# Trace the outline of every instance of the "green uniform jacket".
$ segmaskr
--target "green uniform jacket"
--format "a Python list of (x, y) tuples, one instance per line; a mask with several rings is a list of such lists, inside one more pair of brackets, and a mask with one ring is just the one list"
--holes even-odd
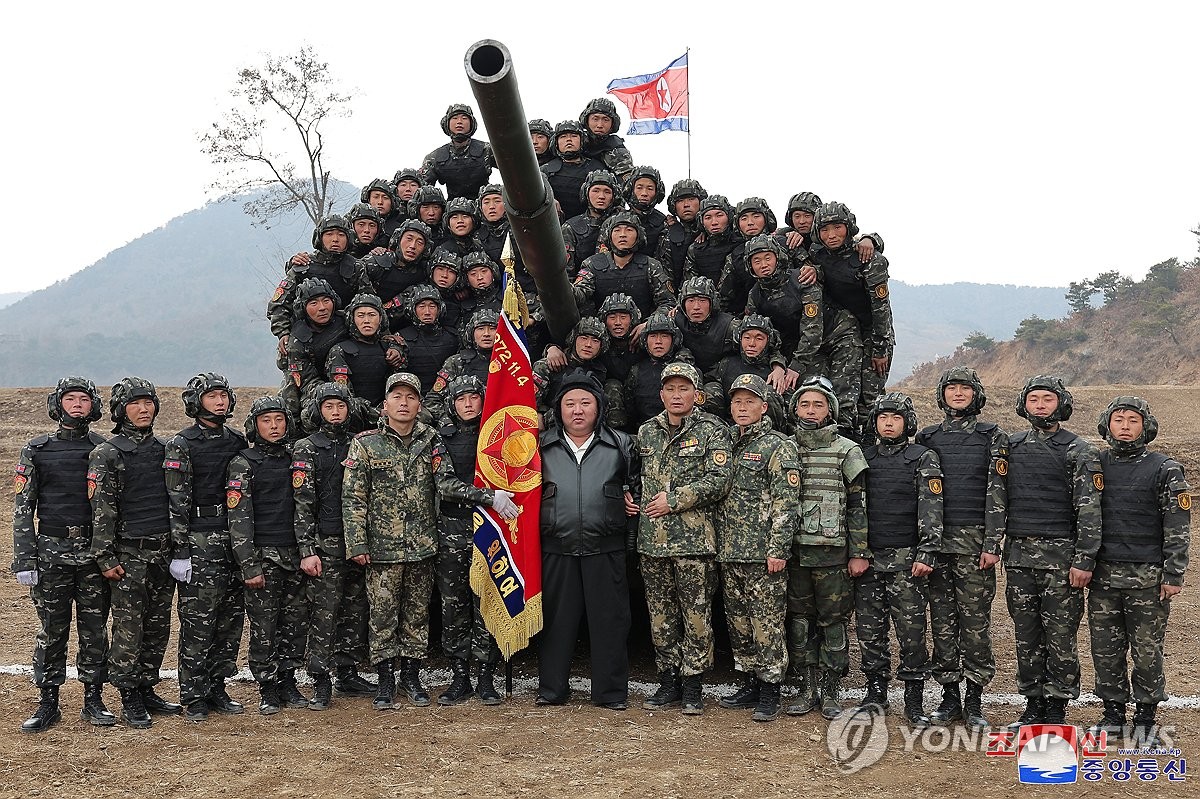
[(769, 419), (764, 418), (761, 422), (738, 430), (732, 453), (733, 473), (732, 489), (717, 508), (718, 561), (765, 563), (767, 558), (788, 559), (799, 518), (799, 496), (800, 478), (797, 448), (794, 441), (774, 430)]
[(849, 558), (871, 558), (867, 538), (865, 475), (868, 465), (860, 447), (852, 441), (837, 434), (837, 425), (832, 422), (815, 430), (797, 430), (795, 434), (801, 466), (800, 488), (801, 518), (793, 543), (793, 555), (801, 566), (822, 567), (845, 564)]

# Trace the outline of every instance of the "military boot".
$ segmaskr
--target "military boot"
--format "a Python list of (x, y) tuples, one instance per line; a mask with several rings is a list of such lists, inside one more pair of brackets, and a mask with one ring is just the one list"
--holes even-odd
[(333, 688), (340, 694), (347, 696), (374, 696), (376, 692), (376, 686), (367, 680), (359, 674), (354, 664), (339, 664), (336, 670), (336, 681)]
[(144, 707), (150, 714), (167, 715), (181, 715), (183, 711), (182, 705), (177, 703), (171, 702), (156, 694), (152, 686), (143, 686), (140, 691)]
[(122, 708), (120, 716), (129, 726), (135, 729), (145, 729), (152, 726), (152, 719), (144, 703), (143, 694), (139, 688), (119, 688), (122, 701)]
[(377, 710), (385, 710), (394, 708), (395, 678), (391, 660), (383, 660), (376, 664), (378, 683), (376, 695), (372, 706)]
[(184, 713), (185, 720), (193, 722), (201, 722), (207, 720), (210, 709), (205, 699), (198, 699), (186, 705)]
[(684, 678), (682, 682), (682, 714), (687, 715), (702, 715), (704, 711), (702, 696), (702, 675), (691, 675)]
[(84, 703), (80, 715), (81, 719), (88, 720), (94, 726), (114, 726), (117, 722), (117, 718), (106, 706), (103, 700), (102, 693), (103, 683), (85, 684), (84, 691)]
[(1061, 725), (1066, 723), (1066, 711), (1069, 700), (1051, 697), (1044, 700), (1044, 709), (1042, 723), (1047, 724)]
[(1019, 718), (1007, 725), (1007, 728), (1014, 731), (1023, 726), (1043, 723), (1043, 719), (1045, 712), (1045, 700), (1041, 697), (1035, 697), (1031, 696), (1027, 698), (1026, 709)]
[(23, 722), (20, 728), (20, 732), (31, 733), (44, 731), (58, 722), (61, 718), (61, 713), (59, 705), (59, 686), (54, 685), (40, 687), (40, 698), (38, 706), (30, 718)]
[(805, 676), (798, 680), (796, 697), (794, 702), (786, 707), (786, 714), (794, 716), (805, 715), (820, 706), (820, 699), (818, 691), (817, 672), (814, 667), (808, 667)]
[(841, 703), (841, 677), (830, 673), (823, 673), (820, 680), (820, 695), (821, 715), (826, 719), (831, 721), (837, 719), (841, 714), (843, 709)]
[(1160, 742), (1158, 734), (1158, 727), (1156, 723), (1156, 715), (1157, 703), (1136, 703), (1133, 718), (1132, 734), (1134, 746), (1149, 748), (1158, 746)]
[(682, 699), (682, 687), (680, 678), (677, 670), (668, 670), (659, 673), (659, 689), (642, 703), (643, 708), (649, 710), (658, 710), (679, 704)]
[(963, 711), (960, 687), (958, 682), (944, 684), (942, 700), (938, 707), (928, 716), (930, 723), (938, 725), (946, 725), (963, 717)]
[(278, 686), (275, 682), (263, 682), (259, 684), (260, 692), (260, 698), (259, 713), (262, 715), (271, 715), (279, 713), (281, 709), (281, 701)]
[(964, 705), (965, 726), (973, 730), (984, 730), (990, 728), (990, 723), (982, 711), (982, 685), (967, 679), (966, 684), (966, 695)]
[(245, 708), (242, 704), (232, 699), (229, 695), (224, 680), (216, 682), (206, 701), (210, 709), (216, 712), (227, 715), (236, 715), (244, 713)]
[(718, 701), (720, 706), (730, 709), (751, 709), (757, 707), (760, 696), (760, 683), (756, 675), (746, 674), (740, 687), (732, 693), (722, 697)]
[(333, 687), (332, 679), (326, 671), (313, 676), (314, 682), (314, 688), (312, 697), (308, 705), (309, 709), (316, 711), (322, 711), (328, 709), (331, 702)]
[(1088, 733), (1097, 734), (1107, 732), (1110, 736), (1123, 734), (1126, 721), (1126, 703), (1121, 701), (1105, 700), (1103, 704), (1103, 713), (1102, 718), (1088, 729)]
[(904, 714), (912, 728), (921, 729), (929, 726), (929, 719), (924, 713), (923, 704), (924, 680), (906, 680), (904, 694)]
[(414, 658), (401, 658), (401, 686), (412, 704), (419, 707), (424, 707), (430, 705), (430, 696), (421, 681), (420, 672), (421, 660)]
[(759, 699), (751, 720), (758, 722), (766, 722), (776, 720), (780, 713), (780, 683), (772, 683), (761, 680), (758, 685), (759, 691)]
[(309, 699), (300, 692), (296, 680), (295, 671), (291, 669), (284, 669), (279, 672), (278, 682), (280, 699), (287, 708), (296, 709), (309, 707)]
[(867, 690), (862, 703), (858, 706), (858, 711), (863, 712), (884, 714), (890, 706), (887, 694), (888, 676), (877, 674), (867, 676)]
[(448, 687), (439, 697), (437, 701), (438, 705), (445, 706), (455, 705), (463, 703), (472, 695), (473, 691), (469, 674), (469, 665), (467, 659), (455, 658), (451, 660), (452, 679)]
[(502, 698), (495, 686), (494, 680), (495, 664), (490, 662), (484, 662), (480, 664), (477, 689), (477, 695), (483, 705), (494, 706), (502, 703)]

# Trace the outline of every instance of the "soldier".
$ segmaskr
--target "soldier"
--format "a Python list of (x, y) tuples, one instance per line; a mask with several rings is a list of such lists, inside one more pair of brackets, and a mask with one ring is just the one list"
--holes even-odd
[(447, 206), (447, 201), (445, 195), (440, 188), (432, 185), (424, 185), (416, 190), (408, 204), (408, 215), (410, 219), (416, 219), (427, 225), (432, 232), (431, 247), (436, 250), (444, 241), (445, 233), (442, 222)]
[(415, 286), (425, 283), (428, 278), (429, 255), (432, 250), (433, 233), (428, 226), (418, 220), (405, 220), (391, 236), (388, 252), (364, 259), (364, 263), (374, 288), (373, 293), (381, 299), (388, 317), (390, 330), (400, 330), (407, 322), (407, 294)]
[[(474, 693), (470, 677), (470, 661), (472, 656), (479, 662), (478, 696), (483, 705), (498, 705), (502, 701), (494, 683), (494, 671), (500, 660), (500, 651), (484, 624), (479, 608), (479, 601), (470, 588), (470, 572), (473, 556), (473, 505), (444, 500), (440, 505), (438, 517), (438, 547), (435, 566), (436, 579), (441, 600), (442, 647), (451, 664), (452, 682), (437, 700), (439, 705), (455, 705), (465, 701)], [(439, 433), (452, 463), (456, 476), (466, 485), (473, 484), (484, 392), (484, 382), (472, 375), (461, 375), (450, 382), (448, 389), (451, 422), (441, 427)]]
[[(505, 243), (509, 236), (510, 228), (506, 213), (502, 187), (498, 184), (489, 184), (480, 189), (477, 204), (480, 221), (477, 237), (488, 257), (497, 264), (501, 261)], [(531, 286), (533, 282), (522, 264), (517, 277), (527, 277)], [(522, 289), (526, 288), (526, 282), (522, 279)]]
[(678, 310), (673, 316), (681, 332), (683, 345), (692, 353), (697, 367), (706, 377), (722, 358), (737, 351), (736, 322), (732, 315), (720, 310), (716, 288), (712, 281), (704, 277), (694, 277), (686, 280), (680, 288)]
[(405, 220), (407, 212), (397, 200), (394, 186), (385, 179), (379, 178), (372, 181), (361, 190), (360, 201), (371, 204), (377, 211), (382, 221), (382, 231), (384, 240), (389, 241), (394, 233)]
[(721, 571), (724, 601), (735, 668), (744, 675), (744, 683), (737, 691), (720, 699), (721, 706), (736, 709), (754, 708), (753, 721), (767, 722), (778, 718), (780, 707), (780, 686), (787, 670), (788, 656), (785, 631), (787, 575), (786, 567), (799, 514), (799, 461), (795, 442), (774, 430), (766, 416), (769, 387), (761, 377), (745, 374), (733, 383), (729, 409), (736, 427), (732, 452), (732, 490), (719, 506), (716, 514), (717, 556)]
[(588, 173), (580, 188), (579, 199), (586, 209), (577, 215), (567, 218), (562, 227), (562, 232), (567, 251), (567, 269), (569, 278), (574, 279), (584, 261), (597, 252), (603, 224), (607, 218), (619, 210), (618, 196), (620, 183), (609, 171), (597, 170)]
[(819, 373), (822, 367), (819, 356), (823, 333), (823, 310), (822, 289), (819, 283), (805, 283), (801, 269), (785, 267), (788, 256), (782, 245), (774, 237), (760, 234), (746, 243), (745, 254), (754, 281), (747, 298), (745, 313), (766, 315), (780, 333), (782, 350), (789, 359), (784, 386), (793, 387), (799, 379)]
[(667, 366), (677, 361), (691, 364), (693, 359), (690, 353), (682, 347), (682, 336), (672, 317), (662, 314), (654, 314), (644, 325), (646, 356), (633, 364), (623, 386), (621, 405), (623, 409), (627, 425), (634, 430), (643, 423), (659, 415), (663, 411), (662, 387), (662, 377)]
[(929, 725), (923, 709), (924, 684), (929, 674), (929, 653), (926, 642), (927, 579), (937, 559), (943, 523), (943, 473), (936, 451), (908, 441), (917, 431), (917, 417), (910, 397), (900, 393), (889, 393), (875, 401), (870, 418), (879, 444), (868, 446), (863, 453), (867, 461), (866, 488), (871, 500), (867, 507), (870, 563), (854, 583), (855, 618), (867, 691), (862, 708), (883, 713), (888, 707), (887, 689), (890, 676), (890, 658), (888, 648), (888, 624), (894, 628), (899, 651), (897, 675), (904, 683), (904, 715), (911, 726), (918, 728)]
[(231, 459), (247, 445), (244, 436), (226, 426), (236, 405), (236, 394), (224, 376), (212, 372), (199, 374), (190, 379), (182, 394), (185, 414), (196, 422), (167, 441), (163, 463), (169, 500), (172, 547), (171, 573), (178, 582), (179, 649), (178, 654), (180, 697), (188, 721), (204, 721), (210, 711), (238, 715), (245, 709), (229, 697), (224, 682), (237, 674), (237, 658), (244, 620), (244, 591), (231, 548), (225, 503), (226, 470)]
[(662, 412), (639, 427), (637, 438), (642, 462), (641, 512), (637, 543), (646, 587), (651, 630), (660, 685), (655, 694), (642, 703), (650, 711), (682, 703), (684, 715), (702, 715), (702, 675), (712, 667), (714, 657), (711, 606), (716, 584), (716, 534), (712, 515), (731, 487), (733, 472), (729, 461), (732, 445), (727, 425), (696, 407), (702, 379), (693, 365), (673, 362), (663, 370), (661, 380)]
[(448, 330), (440, 323), (445, 307), (445, 301), (437, 288), (427, 284), (415, 286), (408, 296), (408, 315), (412, 320), (412, 324), (399, 330), (399, 335), (405, 340), (408, 369), (420, 378), (422, 385), (423, 395), (428, 393), (435, 383), (438, 371), (452, 355), (458, 352), (462, 342), (461, 336), (457, 330)]
[(666, 215), (655, 208), (666, 197), (666, 189), (658, 170), (650, 166), (640, 166), (634, 168), (626, 182), (623, 194), (629, 210), (641, 222), (644, 236), (639, 242), (638, 251), (651, 257), (657, 256), (661, 239), (667, 226)]
[(561, 219), (568, 220), (587, 211), (588, 206), (586, 196), (582, 189), (587, 176), (593, 172), (605, 170), (605, 166), (598, 160), (584, 156), (583, 149), (584, 125), (574, 120), (565, 120), (554, 128), (553, 145), (554, 158), (543, 165), (541, 169), (551, 186)]
[(747, 243), (757, 235), (767, 235), (775, 238), (777, 225), (775, 216), (764, 198), (748, 197), (737, 205), (734, 214), (737, 229), (736, 238), (723, 266), (720, 279), (716, 281), (723, 308), (740, 317), (745, 311), (747, 295), (753, 283), (745, 250)]
[(468, 297), (466, 301), (472, 313), (482, 310), (490, 310), (498, 313), (501, 307), (502, 298), (498, 267), (482, 250), (466, 254), (462, 260), (462, 269), (465, 274)]
[(1123, 395), (1112, 400), (1100, 417), (1097, 430), (1110, 446), (1099, 455), (1104, 472), (1104, 489), (1101, 502), (1103, 526), (1098, 558), (1088, 592), (1088, 619), (1096, 678), (1096, 693), (1104, 703), (1104, 714), (1091, 731), (1122, 735), (1126, 721), (1126, 707), (1131, 697), (1126, 664), (1132, 661), (1133, 736), (1136, 746), (1156, 746), (1156, 706), (1167, 698), (1163, 662), (1163, 645), (1171, 601), (1182, 589), (1189, 556), (1191, 492), (1180, 463), (1146, 448), (1157, 435), (1158, 423), (1145, 399)]
[[(532, 368), (535, 376), (538, 412), (544, 420), (550, 420), (553, 413), (553, 400), (559, 396), (561, 384), (567, 375), (577, 370), (583, 371), (595, 378), (602, 386), (608, 377), (603, 357), (606, 348), (607, 338), (604, 324), (599, 318), (585, 316), (573, 327), (566, 342), (567, 350), (565, 354), (554, 344), (547, 348), (547, 356), (534, 363)], [(566, 365), (553, 370), (549, 364), (554, 355), (561, 356)]]
[(472, 315), (469, 329), (464, 335), (464, 348), (449, 358), (438, 372), (433, 386), (425, 398), (428, 412), (439, 426), (450, 421), (445, 393), (451, 380), (463, 374), (473, 375), (485, 384), (491, 359), (491, 351), (496, 339), (496, 329), (499, 317), (497, 312), (484, 309)]
[(659, 242), (659, 249), (655, 256), (667, 270), (673, 285), (681, 286), (684, 281), (684, 270), (687, 252), (691, 244), (701, 232), (699, 209), (701, 202), (707, 198), (708, 193), (699, 182), (691, 179), (684, 179), (675, 183), (667, 199), (668, 208), (675, 221), (669, 225)]
[(353, 400), (344, 385), (324, 383), (311, 394), (310, 413), (319, 419), (319, 428), (311, 435), (298, 441), (293, 448), (292, 478), (294, 509), (294, 529), (299, 552), (301, 569), (307, 577), (305, 595), (309, 621), (306, 670), (315, 683), (309, 708), (317, 711), (328, 709), (334, 687), (330, 672), (336, 672), (338, 694), (353, 696), (372, 696), (375, 688), (358, 674), (356, 665), (367, 658), (366, 643), (367, 614), (364, 571), (360, 565), (346, 559), (342, 522), (341, 495), (345, 460), (351, 441), (350, 417)]
[(784, 399), (772, 386), (771, 378), (783, 369), (780, 359), (772, 354), (779, 351), (779, 335), (768, 318), (755, 314), (748, 314), (736, 323), (734, 334), (739, 346), (735, 353), (724, 357), (710, 371), (705, 388), (705, 406), (724, 418), (728, 411), (728, 404), (734, 382), (743, 375), (752, 374), (767, 380), (769, 390), (767, 395), (768, 413), (777, 431), (789, 435), (794, 425), (789, 417)]
[(325, 363), (333, 346), (349, 338), (349, 332), (343, 315), (337, 312), (342, 301), (327, 281), (319, 278), (307, 278), (298, 285), (293, 304), (293, 321), (288, 337), (283, 361), (287, 372), (280, 394), (291, 411), (299, 413), (304, 394), (314, 386), (328, 379)]
[(797, 701), (785, 710), (790, 715), (803, 715), (819, 706), (825, 719), (834, 720), (841, 714), (840, 684), (849, 667), (847, 628), (852, 608), (851, 579), (864, 573), (869, 563), (865, 486), (867, 463), (858, 444), (837, 434), (838, 400), (828, 379), (818, 376), (803, 381), (789, 403), (797, 428), (795, 433), (801, 465), (801, 517), (788, 565), (788, 655), (799, 686)]
[(293, 474), (286, 408), (277, 397), (261, 397), (254, 402), (245, 423), (246, 438), (251, 445), (232, 458), (227, 469), (226, 500), (233, 553), (238, 563), (245, 588), (245, 606), (250, 625), (248, 664), (260, 690), (260, 715), (278, 714), (282, 706), (302, 709), (310, 704), (296, 686), (295, 671), (303, 662), (307, 621), (304, 599), (305, 574), (300, 570), (300, 557), (295, 533), (293, 488), (304, 478), (303, 470)]
[(1011, 727), (1037, 723), (1064, 724), (1068, 700), (1078, 697), (1081, 680), (1076, 638), (1083, 611), (1083, 590), (1091, 579), (1101, 538), (1101, 493), (1104, 481), (1097, 448), (1060, 426), (1073, 414), (1072, 396), (1060, 378), (1041, 374), (1028, 380), (1017, 400), (1016, 413), (1030, 421), (1031, 429), (1011, 436), (1008, 482), (1009, 502), (1004, 558), (1007, 568), (1006, 598), (1016, 637), (1017, 687), (1028, 702), (1024, 713)]
[(515, 518), (517, 510), (509, 491), (478, 489), (457, 479), (445, 446), (434, 429), (416, 420), (421, 407), (419, 378), (403, 371), (388, 378), (380, 428), (357, 435), (352, 442), (345, 464), (342, 503), (347, 557), (366, 568), (370, 658), (380, 676), (374, 706), (379, 710), (392, 709), (395, 688), (394, 659), (400, 657), (402, 688), (414, 705), (427, 706), (430, 698), (421, 682), (419, 670), (428, 647), (428, 616), (437, 547), (436, 500), (493, 506), (504, 518)]
[(814, 193), (802, 191), (795, 194), (789, 199), (784, 219), (786, 225), (780, 229), (780, 233), (784, 234), (789, 250), (794, 252), (799, 248), (807, 248), (812, 245), (814, 238), (813, 223), (817, 212), (822, 204), (821, 198)]
[(20, 727), (22, 732), (41, 732), (60, 720), (59, 689), (65, 682), (72, 604), (76, 615), (78, 680), (84, 684), (84, 702), (80, 717), (97, 726), (113, 726), (117, 720), (103, 703), (102, 690), (107, 674), (110, 590), (91, 553), (92, 520), (87, 491), (88, 458), (93, 449), (105, 440), (88, 427), (102, 416), (101, 398), (93, 382), (83, 377), (65, 377), (47, 397), (48, 416), (58, 424), (52, 435), (38, 435), (22, 448), (14, 480), (13, 571), (19, 584), (28, 588), (40, 622), (33, 657), (33, 679), (41, 694), (37, 710)]
[[(946, 415), (942, 423), (921, 430), (915, 441), (936, 451), (942, 463), (944, 524), (940, 551), (929, 584), (930, 623), (933, 643), (933, 676), (943, 687), (943, 701), (929, 717), (934, 724), (947, 724), (964, 716), (968, 728), (985, 729), (990, 725), (982, 713), (982, 690), (996, 674), (990, 634), (991, 607), (996, 591), (996, 570), (1006, 525), (1009, 442), (1007, 434), (995, 424), (977, 418), (987, 401), (983, 385), (974, 369), (958, 366), (945, 371), (939, 380), (938, 403)], [(966, 677), (965, 708), (959, 683)]]
[(462, 258), (470, 253), (481, 252), (483, 248), (475, 233), (479, 224), (478, 212), (473, 198), (457, 197), (448, 202), (442, 221), (442, 232), (440, 249), (447, 249)]
[(167, 566), (171, 550), (169, 503), (164, 470), (165, 444), (154, 435), (153, 424), (161, 406), (154, 384), (138, 377), (126, 377), (113, 386), (109, 401), (114, 437), (91, 451), (88, 464), (87, 484), (93, 517), (92, 553), (103, 576), (109, 580), (112, 591), (113, 636), (108, 659), (108, 679), (119, 689), (122, 699), (121, 718), (135, 729), (146, 729), (153, 723), (150, 714), (179, 715), (182, 706), (165, 700), (154, 692), (170, 634), (170, 614), (175, 582)]
[(531, 140), (539, 167), (543, 166), (552, 161), (555, 155), (552, 149), (553, 129), (548, 120), (540, 119), (530, 119), (527, 124), (531, 136)]
[(710, 195), (700, 203), (699, 216), (702, 229), (689, 246), (685, 255), (684, 274), (686, 278), (701, 276), (709, 279), (715, 284), (719, 284), (727, 257), (737, 242), (737, 238), (732, 229), (733, 208), (723, 195)]
[(439, 183), (445, 184), (449, 200), (461, 197), (474, 198), (482, 186), (488, 183), (495, 162), (491, 147), (485, 142), (472, 138), (478, 127), (473, 110), (469, 105), (457, 103), (450, 105), (441, 120), (441, 128), (451, 141), (439, 147), (426, 156), (420, 169), (421, 178), (428, 185)]
[(471, 315), (470, 305), (464, 300), (469, 296), (464, 286), (461, 258), (448, 251), (441, 250), (428, 263), (428, 282), (438, 289), (444, 307), (439, 317), (439, 321), (442, 326), (462, 337)]
[(606, 169), (615, 175), (618, 180), (623, 183), (629, 179), (634, 167), (633, 160), (621, 137), (613, 133), (620, 128), (621, 120), (614, 103), (607, 98), (597, 98), (590, 101), (579, 116), (579, 124), (585, 127), (584, 155), (601, 161)]
[(408, 205), (418, 191), (425, 183), (421, 176), (420, 170), (416, 168), (402, 168), (395, 173), (392, 182), (397, 202), (400, 212), (404, 214), (406, 218), (415, 218)]
[(354, 258), (362, 258), (368, 255), (381, 255), (386, 252), (389, 241), (389, 235), (383, 231), (383, 220), (378, 210), (371, 203), (361, 202), (353, 205), (347, 217), (352, 229), (352, 239), (349, 251)]
[(598, 308), (610, 293), (621, 292), (633, 297), (643, 315), (647, 317), (656, 312), (669, 313), (676, 303), (672, 286), (664, 268), (658, 261), (639, 251), (640, 244), (645, 238), (645, 232), (636, 216), (628, 212), (619, 212), (608, 217), (601, 228), (600, 239), (605, 248), (583, 261), (574, 283), (574, 296), (580, 309)]
[(381, 300), (373, 294), (359, 294), (352, 299), (345, 311), (350, 337), (332, 347), (327, 358), (325, 371), (332, 381), (349, 387), (355, 397), (360, 398), (375, 406), (382, 402), (387, 376), (405, 367), (407, 360), (403, 340), (398, 341), (385, 335), (389, 332), (387, 318)]
[(634, 547), (641, 465), (632, 438), (604, 424), (604, 395), (599, 382), (582, 370), (574, 370), (561, 382), (554, 405), (553, 422), (540, 438), (543, 478), (542, 503), (542, 552), (545, 625), (539, 637), (537, 705), (565, 705), (570, 695), (568, 679), (581, 619), (587, 616), (591, 655), (591, 703), (617, 712), (628, 709), (628, 673), (627, 640), (631, 619), (626, 571), (626, 551)]

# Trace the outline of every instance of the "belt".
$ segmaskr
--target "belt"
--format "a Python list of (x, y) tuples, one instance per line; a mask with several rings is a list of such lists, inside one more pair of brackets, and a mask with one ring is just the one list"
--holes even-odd
[(194, 506), (192, 510), (193, 518), (202, 518), (221, 517), (225, 516), (226, 508), (225, 504), (215, 504), (217, 505), (199, 506)]
[(120, 536), (117, 541), (123, 545), (136, 548), (145, 549), (162, 549), (168, 537), (164, 534), (141, 537), (128, 537)]
[(90, 538), (92, 533), (92, 524), (67, 526), (63, 525), (55, 525), (41, 524), (38, 528), (38, 533), (45, 536), (59, 538)]

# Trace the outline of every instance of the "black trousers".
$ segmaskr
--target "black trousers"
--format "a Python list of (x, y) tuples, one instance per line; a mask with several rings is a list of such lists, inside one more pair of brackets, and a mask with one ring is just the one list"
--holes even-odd
[(628, 700), (628, 669), (627, 643), (630, 623), (629, 590), (626, 575), (626, 556), (624, 551), (574, 557), (546, 552), (542, 554), (543, 629), (539, 636), (539, 698), (555, 703), (567, 702), (570, 692), (568, 679), (581, 619), (586, 615), (590, 635), (592, 691), (591, 701), (598, 704)]

